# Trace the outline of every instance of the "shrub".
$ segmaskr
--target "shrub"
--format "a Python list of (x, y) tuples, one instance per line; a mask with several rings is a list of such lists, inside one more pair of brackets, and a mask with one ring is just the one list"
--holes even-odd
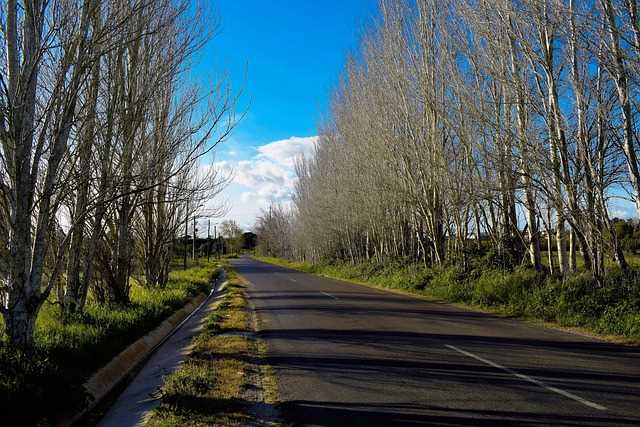
[(547, 321), (558, 320), (559, 310), (559, 299), (561, 291), (561, 285), (557, 278), (550, 276), (544, 279), (541, 285), (532, 289), (528, 300), (527, 309), (527, 313), (532, 316)]
[(471, 289), (465, 279), (463, 271), (459, 267), (453, 266), (433, 271), (435, 272), (428, 286), (428, 290), (434, 295), (443, 298), (456, 302), (470, 302), (472, 293)]
[(534, 270), (523, 268), (519, 268), (512, 272), (489, 270), (481, 274), (479, 278), (473, 281), (473, 303), (489, 307), (503, 307), (513, 314), (521, 315), (526, 313), (529, 297), (533, 294), (533, 290), (539, 288), (542, 282), (542, 276)]
[(614, 306), (606, 307), (602, 315), (597, 320), (595, 324), (596, 331), (607, 334), (614, 334), (628, 336), (640, 336), (640, 313), (637, 308), (628, 302), (622, 302)]
[[(485, 270), (483, 269), (507, 270), (511, 270), (519, 264), (522, 254), (514, 250), (501, 250), (492, 247), (482, 256), (474, 259), (473, 265), (476, 269)], [(518, 247), (517, 242), (511, 242), (511, 246)]]
[(569, 325), (580, 325), (589, 323), (589, 320), (598, 318), (603, 312), (607, 305), (607, 295), (611, 289), (601, 288), (590, 273), (586, 272), (577, 274), (566, 279), (562, 286), (558, 303), (559, 305), (559, 319), (561, 323)]

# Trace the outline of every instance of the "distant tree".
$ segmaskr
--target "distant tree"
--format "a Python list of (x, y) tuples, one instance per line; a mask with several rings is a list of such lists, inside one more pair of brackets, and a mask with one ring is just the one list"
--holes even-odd
[(242, 246), (243, 242), (243, 232), (237, 222), (233, 220), (224, 220), (221, 225), (221, 232), (226, 241), (229, 252), (234, 253), (238, 253)]
[(242, 249), (247, 250), (254, 250), (257, 244), (257, 236), (255, 233), (251, 232), (244, 232), (242, 235), (243, 241), (242, 245)]
[(261, 255), (274, 256), (288, 258), (293, 258), (295, 255), (293, 251), (294, 246), (293, 237), (293, 215), (278, 205), (271, 204), (269, 208), (262, 211), (256, 222), (255, 228), (258, 240), (256, 249)]

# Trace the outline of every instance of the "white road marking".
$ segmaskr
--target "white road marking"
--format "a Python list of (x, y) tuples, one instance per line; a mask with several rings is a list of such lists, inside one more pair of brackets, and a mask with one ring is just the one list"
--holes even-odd
[(286, 279), (287, 280), (291, 281), (295, 283), (297, 283), (297, 280), (292, 278), (287, 275), (279, 273), (275, 273), (278, 275)]
[(532, 383), (548, 390), (559, 394), (583, 404), (589, 407), (600, 410), (607, 410), (606, 407), (582, 398), (569, 392), (565, 391), (553, 386), (548, 385), (541, 381), (523, 374), (521, 374), (511, 369), (489, 360), (451, 345), (445, 345), (445, 346), (462, 354), (475, 359), (493, 367), (504, 371), (519, 378)]
[(329, 297), (337, 300), (338, 298), (330, 294), (325, 292), (320, 292), (323, 294)]

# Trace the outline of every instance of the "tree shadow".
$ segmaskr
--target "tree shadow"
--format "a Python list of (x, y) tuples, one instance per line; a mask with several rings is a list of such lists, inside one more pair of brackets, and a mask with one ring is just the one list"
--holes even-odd
[[(594, 425), (640, 425), (635, 409), (640, 403), (640, 348), (615, 345), (548, 329), (534, 327), (500, 316), (468, 311), (440, 302), (426, 301), (402, 295), (388, 293), (267, 264), (256, 264), (252, 262), (238, 266), (241, 274), (255, 275), (256, 280), (266, 279), (259, 288), (254, 285), (248, 293), (266, 327), (256, 335), (268, 344), (270, 350), (266, 359), (280, 379), (286, 401), (280, 407), (294, 425), (425, 425), (448, 426), (548, 425), (563, 426)], [(609, 411), (599, 412), (522, 379), (497, 367), (456, 352), (448, 344), (485, 357), (527, 376), (584, 398), (595, 396), (611, 407)], [(457, 397), (440, 407), (429, 398), (445, 395)], [(493, 390), (507, 401), (492, 402), (484, 390)], [(295, 282), (269, 275), (274, 273), (288, 274)], [(339, 299), (332, 299), (322, 294), (323, 289)], [(404, 403), (380, 403), (387, 400), (399, 400)], [(511, 393), (515, 396), (513, 405), (508, 399)], [(304, 280), (304, 289), (298, 282)]]
[(307, 423), (314, 425), (341, 426), (402, 426), (417, 425), (440, 426), (559, 426), (583, 426), (616, 425), (620, 426), (637, 425), (638, 420), (621, 417), (596, 417), (592, 416), (545, 414), (527, 412), (480, 410), (461, 410), (432, 405), (420, 406), (405, 404), (365, 404), (357, 402), (323, 402), (299, 400), (285, 403), (280, 406), (281, 413), (287, 414), (287, 420), (295, 425), (303, 425)]
[[(634, 363), (640, 353), (635, 349), (626, 349), (604, 343), (583, 341), (558, 341), (537, 339), (370, 330), (275, 329), (261, 331), (258, 337), (276, 345), (278, 351), (269, 353), (266, 361), (279, 374), (289, 378), (292, 385), (307, 378), (322, 378), (322, 385), (336, 395), (364, 401), (350, 405), (292, 400), (285, 403), (285, 413), (292, 411), (293, 424), (309, 422), (319, 425), (553, 425), (565, 426), (584, 425), (587, 420), (593, 425), (640, 425), (640, 417), (621, 417), (615, 413), (632, 414), (633, 405), (640, 404), (640, 372)], [(531, 363), (518, 357), (504, 363), (522, 374), (580, 396), (604, 396), (617, 407), (599, 417), (573, 416), (566, 413), (588, 413), (589, 409), (497, 368), (459, 354), (446, 348), (447, 343), (476, 352), (490, 351), (494, 355), (513, 355), (523, 351), (532, 354), (548, 351), (565, 355), (562, 363)], [(459, 408), (438, 408), (428, 404), (404, 407), (382, 404), (379, 409), (369, 401), (383, 400), (389, 390), (402, 390), (398, 398), (417, 395), (438, 396), (441, 387), (446, 387), (448, 393), (458, 393), (462, 396), (469, 396), (472, 401)], [(483, 411), (482, 391), (487, 389), (514, 394), (532, 408), (541, 408), (539, 398), (547, 402), (544, 410), (556, 415), (517, 411)], [(623, 358), (632, 369), (608, 371), (596, 362), (606, 361), (606, 357)], [(594, 358), (591, 365), (571, 364), (572, 360)], [(303, 392), (294, 390), (288, 395), (297, 396)], [(474, 406), (480, 405), (480, 409), (467, 409)]]

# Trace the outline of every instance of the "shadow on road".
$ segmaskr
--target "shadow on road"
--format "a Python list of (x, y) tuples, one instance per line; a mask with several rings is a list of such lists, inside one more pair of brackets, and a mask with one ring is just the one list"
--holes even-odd
[[(265, 264), (242, 262), (237, 271), (255, 283), (249, 293), (259, 317), (264, 323), (257, 335), (269, 345), (268, 362), (282, 381), (282, 411), (293, 425), (366, 426), (419, 425), (454, 426), (548, 425), (555, 426), (640, 425), (637, 409), (640, 404), (640, 348), (621, 346), (531, 325), (515, 320), (377, 290)], [(609, 408), (605, 411), (600, 411), (526, 380), (523, 375), (587, 400), (592, 399)], [(513, 370), (509, 372), (482, 361), (482, 357)], [(462, 353), (446, 346), (462, 349)]]
[(606, 424), (625, 425), (637, 425), (638, 420), (621, 418), (582, 416), (565, 416), (561, 415), (503, 411), (464, 410), (435, 406), (413, 405), (365, 404), (354, 402), (318, 402), (301, 400), (291, 402), (281, 405), (281, 410), (291, 415), (294, 420), (299, 419), (312, 420), (313, 425), (352, 426), (407, 426), (418, 425), (441, 426), (486, 426), (490, 427), (503, 426), (537, 426), (541, 425), (566, 426), (577, 426)]
[[(337, 386), (381, 391), (417, 385), (438, 394), (438, 387), (448, 387), (454, 389), (481, 389), (489, 387), (518, 390), (525, 386), (521, 380), (496, 368), (451, 354), (449, 360), (420, 356), (432, 349), (443, 352), (444, 344), (460, 345), (466, 349), (489, 348), (494, 354), (507, 353), (528, 348), (534, 354), (540, 354), (537, 350), (571, 352), (576, 358), (603, 355), (621, 356), (619, 347), (595, 342), (567, 342), (495, 337), (370, 330), (281, 329), (260, 331), (260, 337), (270, 342), (285, 340), (294, 348), (307, 349), (314, 345), (325, 347), (327, 356), (307, 355), (302, 349), (299, 354), (269, 356), (266, 361), (279, 372), (298, 377), (317, 376)], [(623, 418), (609, 412), (600, 417), (544, 414), (530, 412), (479, 411), (423, 405), (370, 405), (328, 402), (288, 401), (282, 413), (288, 414), (294, 424), (302, 421), (317, 425), (423, 425), (450, 426), (545, 425), (568, 426), (591, 425), (640, 425), (640, 418)], [(515, 366), (518, 373), (530, 376), (567, 391), (582, 395), (593, 392), (606, 395), (609, 400), (630, 403), (639, 401), (640, 375), (608, 373), (595, 365), (591, 368), (525, 367)], [(407, 358), (396, 358), (396, 354), (406, 354)], [(341, 348), (340, 353), (331, 351), (335, 348)], [(633, 354), (638, 352), (634, 349), (626, 349)]]

